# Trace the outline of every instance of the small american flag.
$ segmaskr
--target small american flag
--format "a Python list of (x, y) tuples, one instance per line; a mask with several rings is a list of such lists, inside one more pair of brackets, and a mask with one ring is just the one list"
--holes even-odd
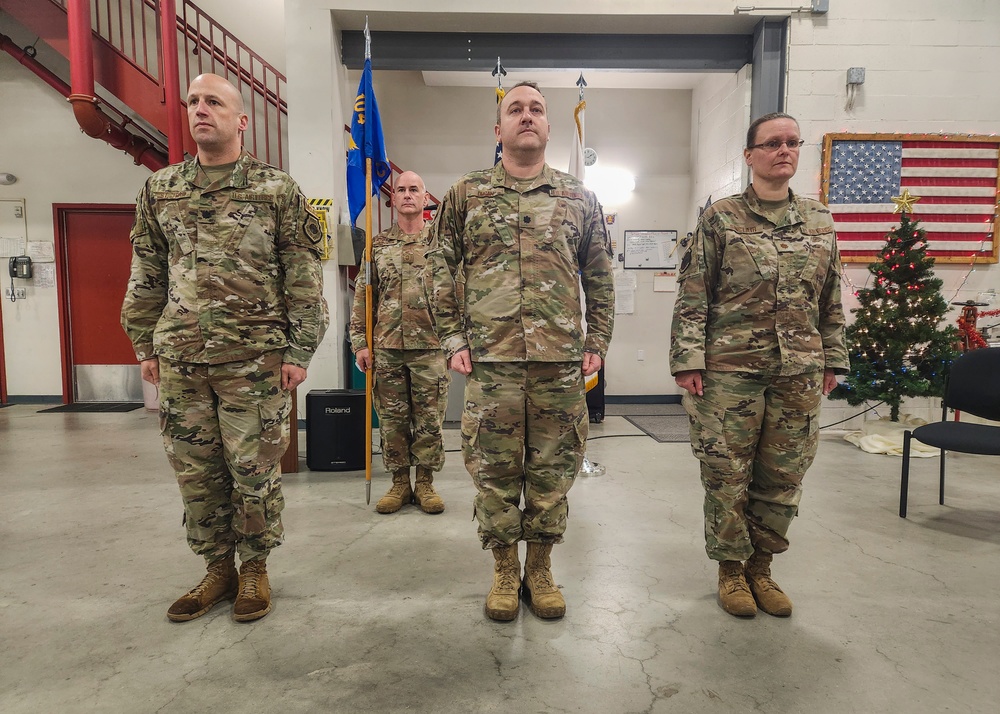
[(883, 247), (887, 233), (898, 227), (900, 218), (892, 199), (906, 190), (921, 199), (913, 205), (911, 215), (927, 233), (928, 253), (941, 262), (966, 262), (973, 256), (985, 262), (997, 262), (997, 198), (1000, 137), (964, 137), (953, 139), (936, 135), (878, 135), (830, 134), (825, 137), (823, 191), (821, 198), (833, 213), (841, 254), (844, 262), (867, 262)]

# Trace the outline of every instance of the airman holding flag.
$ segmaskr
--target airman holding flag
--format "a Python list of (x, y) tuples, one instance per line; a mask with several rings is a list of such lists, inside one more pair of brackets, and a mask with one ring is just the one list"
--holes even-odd
[[(365, 340), (368, 350), (372, 348), (373, 306), (372, 283), (372, 196), (376, 195), (392, 172), (386, 153), (377, 103), (372, 86), (370, 35), (366, 21), (365, 31), (366, 45), (366, 57), (352, 117), (346, 176), (348, 199), (352, 227), (364, 208), (366, 216), (366, 241), (363, 261), (365, 300), (367, 306)], [(366, 430), (366, 502), (370, 502), (371, 476), (371, 423), (373, 380), (373, 371), (369, 368), (366, 372)]]
[[(360, 275), (355, 295), (350, 325), (350, 336), (358, 367), (363, 371), (375, 370), (374, 392), (380, 427), (382, 455), (386, 470), (392, 474), (392, 486), (375, 507), (378, 513), (393, 513), (412, 500), (426, 513), (441, 513), (445, 505), (433, 488), (433, 476), (444, 464), (442, 429), (450, 380), (446, 359), (434, 330), (429, 301), (431, 291), (425, 257), (430, 233), (422, 215), (429, 198), (420, 175), (407, 170), (398, 176), (393, 191), (393, 200), (398, 216), (396, 223), (373, 239), (373, 264), (371, 272), (374, 320), (371, 349), (366, 337), (367, 291)], [(416, 484), (411, 488), (410, 467), (416, 466)]]

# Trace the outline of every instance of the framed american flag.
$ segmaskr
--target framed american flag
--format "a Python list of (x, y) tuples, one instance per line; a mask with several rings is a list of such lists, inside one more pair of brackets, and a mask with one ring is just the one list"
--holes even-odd
[(904, 191), (917, 198), (908, 212), (926, 232), (929, 254), (939, 263), (998, 263), (998, 187), (1000, 180), (1000, 136), (917, 134), (862, 134), (832, 133), (824, 136), (821, 194), (820, 199), (833, 213), (840, 251), (843, 262), (871, 262), (885, 243), (885, 235), (899, 225), (899, 218), (893, 198), (901, 196)]

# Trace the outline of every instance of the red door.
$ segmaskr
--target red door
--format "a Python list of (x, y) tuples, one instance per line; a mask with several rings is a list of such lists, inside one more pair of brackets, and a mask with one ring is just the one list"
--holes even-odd
[(56, 205), (55, 209), (58, 232), (60, 283), (60, 322), (63, 348), (64, 402), (80, 401), (128, 401), (136, 397), (124, 395), (128, 391), (135, 392), (138, 369), (134, 351), (120, 324), (120, 312), (130, 272), (131, 249), (129, 235), (134, 216), (134, 205)]
[[(63, 354), (63, 401), (70, 404), (81, 390), (75, 375), (111, 375), (103, 383), (98, 376), (97, 384), (118, 388), (116, 374), (128, 373), (138, 380), (139, 370), (133, 349), (120, 324), (120, 313), (130, 272), (131, 250), (129, 235), (134, 217), (134, 205), (77, 205), (55, 204), (54, 208), (57, 233), (56, 255), (60, 292), (60, 325)], [(293, 391), (291, 442), (281, 462), (283, 473), (298, 473), (298, 440), (296, 395)]]

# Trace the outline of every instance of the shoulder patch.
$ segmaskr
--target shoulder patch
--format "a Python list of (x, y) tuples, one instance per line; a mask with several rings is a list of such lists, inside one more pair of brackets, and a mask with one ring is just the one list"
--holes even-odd
[(319, 244), (323, 237), (323, 230), (319, 220), (315, 215), (310, 212), (305, 218), (303, 227), (307, 238), (314, 244)]
[(683, 274), (690, 268), (692, 261), (692, 256), (690, 250), (686, 250), (683, 255), (682, 260), (680, 266), (680, 273)]

